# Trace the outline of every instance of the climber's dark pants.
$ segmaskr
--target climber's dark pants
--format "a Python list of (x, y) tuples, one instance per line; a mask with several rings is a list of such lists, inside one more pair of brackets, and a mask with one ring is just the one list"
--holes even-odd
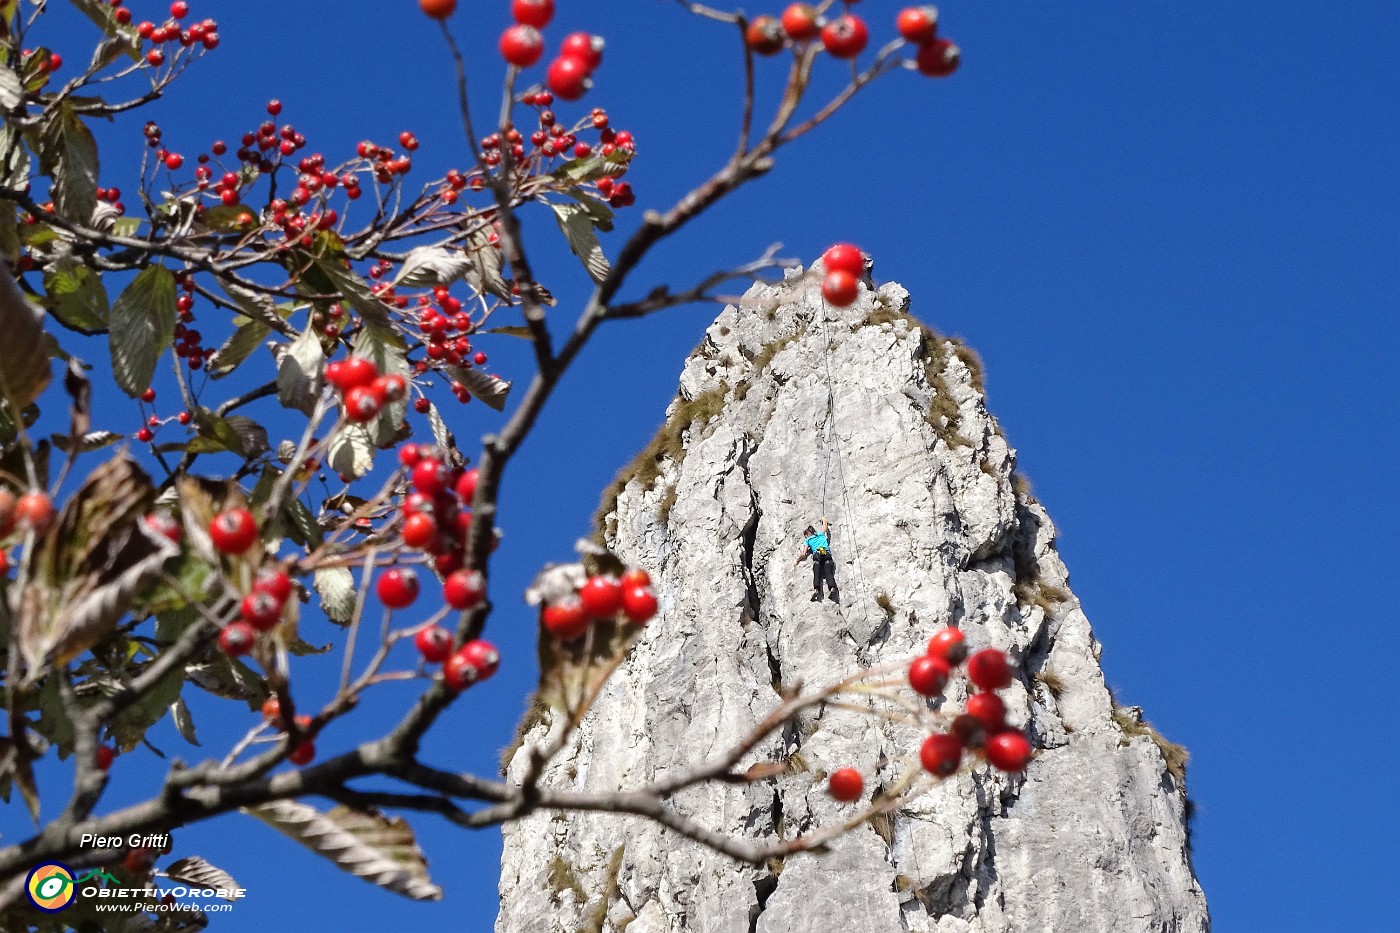
[(834, 573), (834, 561), (831, 554), (813, 554), (813, 590), (821, 595), (823, 580), (832, 593), (836, 593), (838, 589)]

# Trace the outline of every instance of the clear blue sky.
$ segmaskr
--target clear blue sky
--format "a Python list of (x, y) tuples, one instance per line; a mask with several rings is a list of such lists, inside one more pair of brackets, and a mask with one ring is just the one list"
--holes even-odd
[[(1058, 527), (1074, 587), (1105, 646), (1103, 666), (1118, 695), (1191, 750), (1196, 866), (1219, 931), (1379, 929), (1395, 911), (1389, 888), (1396, 830), (1394, 700), (1385, 683), (1397, 648), (1392, 541), (1400, 521), (1395, 492), (1400, 226), (1397, 183), (1400, 4), (1392, 2), (948, 2), (941, 5), (946, 32), (964, 46), (964, 68), (947, 82), (895, 74), (780, 163), (778, 170), (672, 242), (639, 275), (634, 293), (746, 260), (777, 239), (806, 261), (836, 239), (853, 239), (875, 255), (877, 277), (902, 281), (926, 323), (966, 338), (985, 358), (989, 401)], [(464, 162), (445, 49), (411, 0), (306, 4), (193, 2), (195, 16), (219, 15), (224, 43), (152, 110), (172, 147), (188, 152), (256, 125), (274, 95), (317, 150), (347, 153), (359, 139), (416, 131), (424, 173)], [(533, 678), (533, 621), (514, 597), (541, 562), (568, 558), (606, 482), (658, 425), (683, 360), (716, 309), (698, 308), (604, 330), (508, 476), (491, 635), (507, 652), (503, 674), (456, 706), (426, 750), (434, 764), (491, 771)], [(638, 206), (665, 206), (733, 147), (737, 78), (723, 29), (691, 20), (669, 2), (561, 3), (552, 43), (573, 27), (603, 32), (610, 43), (597, 87), (582, 105), (603, 105), (638, 136)], [(259, 824), (233, 816), (176, 834), (179, 854), (198, 853), (230, 871), (253, 895), (222, 928), (381, 930), (390, 924), (485, 932), (496, 912), (497, 832), (464, 833), (418, 817), (419, 837), (448, 896), (439, 904), (411, 904), (336, 872)], [(484, 106), (502, 70), (492, 50), (508, 4), (465, 0), (455, 26), (476, 60), (473, 76)], [(103, 182), (133, 189), (143, 116), (103, 129)], [(325, 755), (395, 718), (408, 696), (386, 693), (320, 741)], [(567, 317), (582, 291), (578, 267), (565, 257), (545, 278)], [(524, 382), (529, 361), (520, 346), (485, 346), (503, 373)], [(498, 419), (475, 404), (455, 421), (459, 438), (493, 429)], [(887, 36), (897, 4), (873, 0), (859, 8)], [(550, 220), (529, 220), (545, 258), (561, 256)], [(130, 786), (158, 772), (132, 755), (118, 763)], [(237, 725), (207, 718), (198, 725), (211, 748)], [(6, 840), (24, 832), (15, 804), (0, 816)], [(52, 35), (84, 35), (59, 9)], [(781, 65), (764, 63), (761, 81), (779, 82)], [(163, 747), (184, 754), (165, 727)]]

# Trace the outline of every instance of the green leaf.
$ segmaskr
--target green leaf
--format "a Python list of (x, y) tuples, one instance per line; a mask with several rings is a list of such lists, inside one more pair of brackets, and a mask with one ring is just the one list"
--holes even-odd
[(325, 355), (319, 339), (310, 325), (291, 345), (275, 344), (274, 352), (279, 355), (277, 378), (278, 398), (282, 405), (309, 414), (313, 411), (323, 384), (322, 376), (325, 365)]
[(113, 235), (124, 237), (133, 237), (138, 231), (142, 221), (137, 217), (124, 216), (120, 217), (113, 221), (111, 231)]
[(138, 745), (148, 729), (163, 718), (179, 696), (184, 682), (184, 671), (177, 666), (158, 682), (137, 701), (122, 711), (110, 724), (109, 731), (121, 751), (129, 751)]
[(110, 343), (114, 377), (119, 386), (130, 396), (137, 397), (149, 387), (159, 357), (171, 344), (176, 323), (175, 284), (173, 274), (163, 266), (153, 265), (144, 269), (116, 300), (110, 315)]
[[(0, 338), (0, 406), (9, 414), (12, 409), (24, 409), (37, 399), (51, 379), (51, 358), (43, 325), (44, 312), (31, 302), (21, 289), (11, 273), (7, 263), (0, 267)], [(3, 404), (7, 397), (10, 404)]]
[(345, 625), (352, 621), (357, 599), (354, 577), (349, 569), (341, 567), (319, 569), (314, 574), (313, 585), (321, 599), (322, 609), (330, 620), (338, 624)]
[[(129, 24), (121, 24), (116, 21), (112, 5), (104, 0), (70, 0), (71, 4), (85, 15), (109, 37), (125, 37), (134, 43), (138, 38), (136, 28)], [(133, 60), (140, 61), (139, 51), (133, 50), (127, 53)]]
[(235, 305), (249, 320), (261, 322), (270, 329), (286, 334), (295, 334), (294, 330), (287, 324), (285, 319), (298, 305), (291, 305), (281, 310), (271, 296), (250, 289), (233, 282), (219, 278), (219, 285)]
[[(406, 357), (407, 347), (402, 337), (392, 329), (372, 326), (367, 323), (352, 343), (354, 355), (372, 361), (382, 375), (398, 374), (407, 381), (411, 375), (411, 369)], [(385, 405), (377, 416), (366, 425), (371, 442), (376, 446), (385, 446), (397, 438), (407, 412), (408, 401), (407, 397)]]
[(609, 232), (613, 230), (614, 211), (605, 201), (589, 193), (586, 189), (579, 187), (570, 187), (563, 190), (563, 193), (572, 198), (587, 211), (596, 228), (603, 232)]
[(56, 212), (79, 223), (88, 224), (96, 205), (96, 193), (99, 168), (97, 145), (92, 133), (74, 112), (72, 102), (65, 99), (54, 111), (44, 128), (41, 160), (49, 163), (54, 181), (53, 192)]
[[(0, 123), (0, 157), (8, 157), (8, 161), (0, 167), (0, 185), (9, 188), (22, 188), (28, 180), (30, 169), (30, 159), (24, 146), (18, 144), (14, 129), (7, 120)], [(0, 72), (14, 77), (12, 72), (0, 66)], [(13, 213), (13, 208), (7, 207), (7, 213)], [(0, 98), (5, 94), (4, 90), (0, 88)]]
[(615, 177), (626, 173), (631, 157), (629, 153), (617, 151), (606, 157), (596, 153), (585, 157), (572, 160), (562, 165), (552, 173), (553, 177), (563, 181), (576, 183), (594, 181), (606, 177)]
[(226, 376), (245, 361), (261, 344), (271, 331), (267, 325), (259, 320), (245, 320), (209, 360), (205, 368), (212, 378), (217, 379)]
[(94, 334), (107, 330), (109, 314), (109, 301), (101, 276), (72, 257), (61, 257), (44, 273), (44, 286), (47, 297), (45, 305), (59, 322), (70, 329), (86, 334)]
[(218, 232), (227, 233), (239, 233), (249, 229), (252, 221), (244, 219), (256, 217), (248, 207), (241, 204), (226, 205), (221, 204), (206, 209), (200, 218), (202, 223), (209, 228)]
[(593, 219), (582, 204), (561, 204), (549, 203), (550, 207), (574, 254), (578, 256), (588, 274), (596, 282), (603, 282), (611, 268), (598, 240)]

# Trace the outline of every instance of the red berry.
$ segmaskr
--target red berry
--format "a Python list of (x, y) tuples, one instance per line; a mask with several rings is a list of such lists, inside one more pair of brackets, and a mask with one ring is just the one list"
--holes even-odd
[(419, 5), (423, 12), (431, 18), (441, 21), (447, 19), (455, 12), (457, 0), (419, 0)]
[(454, 692), (459, 692), (477, 681), (479, 675), (477, 669), (460, 651), (451, 655), (445, 662), (443, 668), (443, 683)]
[(560, 57), (573, 56), (581, 58), (585, 63), (590, 73), (601, 64), (605, 44), (602, 37), (593, 35), (586, 32), (574, 32), (565, 37), (560, 47)]
[(263, 703), (261, 709), (261, 715), (268, 724), (280, 730), (286, 727), (282, 716), (279, 699), (274, 695), (270, 695)]
[(863, 779), (861, 775), (856, 769), (847, 767), (836, 770), (831, 774), (828, 783), (828, 791), (835, 800), (842, 802), (851, 802), (859, 798), (863, 792)]
[(486, 680), (495, 674), (499, 666), (500, 660), (499, 652), (493, 644), (484, 640), (478, 639), (466, 643), (458, 653), (478, 670), (478, 680)]
[(793, 3), (782, 13), (781, 22), (784, 30), (791, 39), (798, 41), (804, 41), (815, 37), (820, 30), (820, 23), (819, 16), (815, 8), (806, 3)]
[(156, 397), (156, 393), (154, 389), (149, 387), (143, 391), (140, 397), (142, 401), (149, 404), (153, 402)]
[(988, 734), (998, 733), (1005, 728), (1006, 707), (1001, 698), (993, 692), (979, 692), (970, 696), (965, 704), (966, 713), (976, 718), (982, 725)]
[(55, 509), (49, 496), (42, 492), (30, 492), (19, 497), (15, 504), (13, 511), (14, 520), (21, 528), (41, 532), (47, 529), (55, 517)]
[(404, 466), (410, 468), (416, 465), (421, 459), (423, 455), (418, 445), (412, 444), (407, 444), (399, 450), (398, 455), (399, 462)]
[(521, 68), (526, 68), (535, 64), (542, 56), (544, 49), (544, 40), (538, 29), (530, 25), (516, 24), (506, 28), (499, 41), (499, 50), (504, 60), (511, 65)]
[(281, 618), (283, 603), (279, 601), (270, 593), (253, 591), (245, 596), (240, 606), (240, 617), (258, 631), (267, 631), (274, 627)]
[(512, 0), (512, 15), (517, 23), (541, 29), (548, 25), (554, 14), (554, 0)]
[(823, 279), (821, 287), (823, 295), (827, 302), (836, 307), (846, 307), (853, 303), (858, 296), (859, 290), (858, 280), (849, 273), (842, 271), (827, 272)]
[(174, 0), (170, 6), (170, 13), (173, 18), (178, 20), (183, 18), (189, 13), (189, 6), (186, 0)]
[[(282, 102), (277, 99), (271, 99), (266, 106), (267, 113), (273, 116), (277, 116), (282, 112), (283, 106)], [(232, 183), (236, 185), (236, 175), (235, 182)], [(227, 179), (227, 174), (224, 179)]]
[(777, 18), (770, 15), (760, 15), (750, 22), (745, 35), (746, 42), (753, 51), (761, 55), (772, 55), (781, 51), (785, 43), (785, 38), (781, 23)]
[(932, 38), (937, 31), (938, 13), (937, 8), (931, 5), (915, 6), (901, 10), (896, 19), (897, 30), (904, 39), (911, 42), (922, 43)]
[(434, 496), (446, 489), (449, 479), (449, 472), (442, 462), (433, 456), (422, 460), (413, 468), (411, 479), (413, 487), (420, 492)]
[(245, 508), (233, 508), (220, 513), (212, 519), (209, 529), (210, 536), (214, 547), (222, 553), (236, 555), (245, 553), (256, 541), (258, 531), (256, 523), (250, 511)]
[(643, 587), (650, 586), (652, 581), (649, 574), (645, 569), (638, 567), (634, 567), (626, 570), (621, 577), (620, 581), (624, 589), (638, 586)]
[(293, 583), (291, 578), (286, 572), (279, 570), (266, 570), (259, 573), (253, 585), (253, 591), (270, 595), (281, 604), (285, 605), (293, 591)]
[(828, 22), (821, 30), (822, 41), (826, 50), (836, 58), (847, 59), (856, 57), (868, 45), (869, 35), (867, 26), (860, 17), (847, 13)]
[(855, 245), (848, 243), (837, 243), (826, 250), (821, 257), (826, 272), (843, 271), (858, 279), (864, 277), (866, 270), (866, 263), (865, 254)]
[(314, 742), (309, 739), (304, 739), (293, 748), (288, 755), (288, 761), (297, 766), (303, 766), (310, 763), (314, 759), (316, 752)]
[(349, 420), (360, 423), (368, 422), (378, 415), (382, 407), (372, 388), (365, 386), (357, 386), (346, 393), (344, 397), (345, 414)]
[(571, 101), (576, 100), (583, 96), (589, 85), (589, 75), (590, 69), (584, 59), (576, 56), (562, 56), (554, 60), (547, 69), (546, 80), (548, 85), (559, 98)]
[(414, 134), (410, 131), (405, 130), (400, 133), (398, 138), (401, 146), (408, 151), (414, 151), (419, 147), (419, 143)]
[(105, 745), (100, 745), (96, 751), (95, 760), (99, 769), (105, 772), (110, 769), (116, 756), (116, 752), (111, 746)]
[(556, 638), (566, 641), (579, 637), (587, 630), (590, 620), (582, 602), (577, 595), (569, 594), (558, 601), (545, 606), (541, 613), (541, 623), (548, 632)]
[(477, 468), (472, 468), (462, 473), (456, 483), (455, 490), (459, 498), (464, 505), (470, 505), (474, 499), (479, 474)]
[(164, 63), (165, 59), (165, 54), (160, 48), (154, 48), (147, 52), (145, 58), (148, 64), (154, 67), (158, 67)]
[(946, 685), (950, 672), (950, 666), (940, 658), (926, 655), (918, 658), (910, 665), (908, 676), (911, 687), (922, 696), (930, 697), (939, 694)]
[(256, 635), (254, 629), (246, 621), (236, 620), (225, 626), (219, 634), (218, 641), (220, 648), (227, 654), (233, 657), (245, 655), (252, 649)]
[(183, 164), (183, 156), (177, 153), (168, 153), (164, 159), (164, 163), (168, 170), (173, 171), (178, 170)]
[(622, 608), (623, 598), (622, 587), (615, 577), (598, 575), (590, 577), (579, 590), (579, 595), (587, 612), (594, 618), (604, 618), (612, 616)]
[(622, 594), (622, 607), (624, 613), (630, 621), (636, 624), (642, 624), (649, 620), (657, 613), (658, 601), (656, 596), (650, 588), (645, 586), (623, 587)]
[(999, 689), (1007, 686), (1011, 683), (1013, 674), (1004, 652), (994, 648), (986, 648), (972, 655), (967, 662), (967, 673), (970, 680), (979, 687), (988, 691)]
[(444, 661), (452, 652), (453, 639), (451, 633), (439, 626), (431, 626), (419, 632), (415, 637), (415, 645), (426, 662), (437, 663)]
[(917, 69), (926, 76), (943, 77), (950, 75), (956, 71), (960, 63), (960, 50), (958, 46), (946, 38), (935, 38), (921, 45), (915, 59)]
[(480, 571), (463, 569), (449, 574), (444, 582), (444, 599), (452, 608), (464, 611), (472, 608), (481, 603), (486, 593), (486, 579)]
[(417, 549), (424, 549), (437, 539), (439, 530), (436, 520), (430, 515), (422, 513), (417, 513), (405, 517), (402, 533), (402, 538), (405, 545)]
[(370, 389), (381, 406), (388, 403), (397, 402), (405, 397), (407, 390), (407, 381), (401, 374), (388, 374), (377, 378), (370, 384)]
[(920, 758), (923, 767), (934, 775), (945, 777), (955, 772), (959, 765), (962, 754), (962, 746), (958, 739), (949, 734), (935, 733), (927, 738), (921, 747)]
[(371, 361), (361, 357), (353, 357), (346, 360), (328, 365), (326, 369), (326, 379), (339, 391), (344, 394), (357, 387), (369, 387), (379, 375), (378, 367)]
[(1008, 730), (992, 736), (986, 741), (984, 753), (989, 763), (1000, 770), (1010, 772), (1018, 771), (1024, 768), (1031, 758), (1031, 746), (1025, 735), (1015, 730)]
[(149, 428), (143, 427), (136, 432), (135, 437), (139, 442), (146, 443), (154, 439), (154, 434)]
[(420, 586), (416, 572), (409, 568), (396, 568), (388, 569), (376, 582), (376, 592), (381, 602), (390, 609), (402, 609), (413, 603), (419, 594)]
[(183, 536), (183, 531), (178, 521), (168, 513), (158, 512), (145, 516), (144, 521), (148, 530), (161, 535), (173, 543), (179, 544)]
[(951, 665), (960, 664), (967, 654), (967, 648), (964, 636), (961, 631), (955, 628), (948, 627), (940, 630), (930, 640), (928, 646), (928, 653), (933, 656), (941, 658)]

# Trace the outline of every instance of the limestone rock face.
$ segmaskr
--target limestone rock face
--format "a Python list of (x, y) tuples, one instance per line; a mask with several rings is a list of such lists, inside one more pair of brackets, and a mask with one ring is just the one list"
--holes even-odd
[[(1069, 587), (1049, 517), (1014, 473), (1015, 456), (984, 404), (978, 358), (910, 318), (908, 292), (894, 284), (866, 290), (849, 309), (827, 308), (812, 276), (793, 271), (782, 285), (753, 287), (739, 306), (725, 308), (687, 362), (663, 432), (643, 455), (602, 523), (606, 543), (628, 562), (650, 570), (663, 607), (579, 730), (545, 773), (544, 784), (599, 792), (631, 788), (721, 753), (777, 705), (779, 687), (828, 685), (867, 665), (914, 658), (937, 627), (956, 624), (974, 647), (1001, 647), (1018, 663), (1018, 679), (1004, 692), (1011, 722), (1025, 726), (1039, 752), (1023, 775), (1005, 776), (978, 764), (888, 818), (872, 821), (837, 839), (824, 854), (799, 854), (758, 867), (741, 864), (638, 818), (605, 814), (535, 815), (506, 829), (497, 933), (824, 933), (1023, 933), (1027, 931), (1193, 933), (1210, 929), (1205, 899), (1191, 868), (1181, 753), (1143, 723), (1139, 711), (1114, 708), (1098, 662), (1099, 644)], [(785, 762), (784, 776), (749, 786), (709, 786), (680, 794), (674, 805), (711, 828), (749, 839), (784, 839), (854, 812), (827, 796), (824, 775), (854, 765), (874, 788), (916, 766), (921, 733), (907, 726), (827, 706), (776, 735), (745, 760)], [(843, 602), (812, 604), (810, 562), (794, 568), (804, 527), (820, 517), (825, 504)], [(547, 712), (524, 735), (528, 746), (560, 727)], [(507, 774), (518, 781), (528, 756), (516, 753)], [(961, 687), (950, 687), (948, 702), (962, 704)]]

